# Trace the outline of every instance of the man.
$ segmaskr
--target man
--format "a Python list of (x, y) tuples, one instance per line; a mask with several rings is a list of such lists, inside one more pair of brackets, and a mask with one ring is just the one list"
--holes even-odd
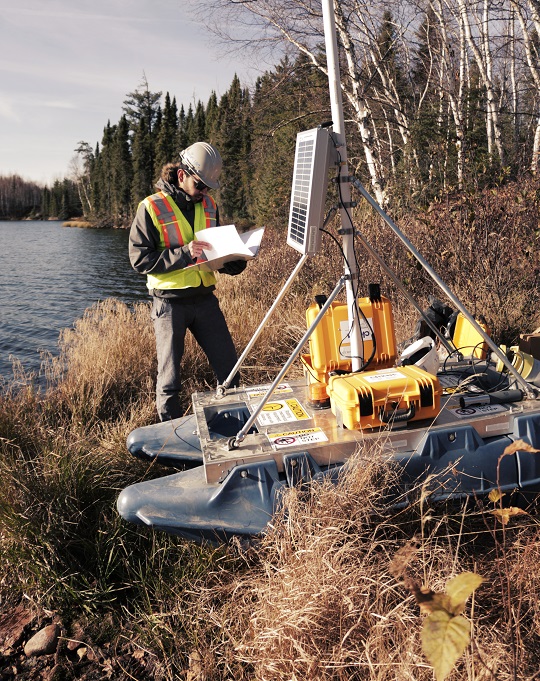
[[(181, 388), (180, 364), (183, 355), (186, 330), (190, 330), (206, 355), (220, 384), (225, 380), (237, 361), (236, 351), (225, 320), (214, 293), (216, 279), (213, 272), (200, 272), (195, 268), (188, 269), (209, 245), (207, 242), (194, 240), (194, 233), (219, 224), (218, 207), (207, 191), (219, 188), (219, 178), (222, 168), (222, 160), (217, 148), (205, 142), (197, 142), (181, 152), (179, 162), (165, 165), (156, 186), (159, 191), (141, 202), (131, 228), (129, 240), (129, 253), (131, 264), (136, 271), (147, 276), (147, 286), (153, 298), (151, 315), (155, 331), (158, 366), (156, 390), (156, 404), (160, 420), (165, 421), (181, 416), (179, 393)], [(246, 265), (245, 261), (235, 261), (226, 264), (220, 272), (235, 275), (243, 271)], [(237, 376), (232, 385), (239, 385)]]

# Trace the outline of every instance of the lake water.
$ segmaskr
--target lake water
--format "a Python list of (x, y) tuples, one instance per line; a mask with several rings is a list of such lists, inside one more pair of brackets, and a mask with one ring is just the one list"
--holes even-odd
[(0, 222), (0, 376), (12, 377), (11, 356), (17, 357), (28, 371), (38, 371), (41, 363), (40, 352), (45, 350), (57, 355), (57, 343), (60, 329), (69, 327), (95, 302), (113, 297), (128, 303), (150, 299), (146, 293), (145, 279), (131, 268), (128, 257), (128, 230), (101, 230), (62, 227), (62, 222), (44, 221)]

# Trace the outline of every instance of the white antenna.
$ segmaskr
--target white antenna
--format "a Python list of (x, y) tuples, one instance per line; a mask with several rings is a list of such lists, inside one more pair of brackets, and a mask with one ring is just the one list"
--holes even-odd
[(296, 146), (287, 243), (301, 253), (307, 255), (314, 255), (319, 251), (321, 243), (321, 233), (320, 229), (323, 223), (326, 194), (327, 194), (329, 164), (331, 156), (330, 150), (332, 143), (330, 136), (327, 130), (320, 127), (298, 133), (297, 137)]

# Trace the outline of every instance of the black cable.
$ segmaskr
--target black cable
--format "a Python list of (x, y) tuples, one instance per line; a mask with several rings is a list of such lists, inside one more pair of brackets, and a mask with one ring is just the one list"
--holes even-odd
[[(357, 320), (363, 319), (371, 334), (372, 344), (372, 351), (367, 361), (364, 356), (353, 356), (351, 347), (351, 360), (353, 358), (362, 360), (362, 365), (359, 371), (365, 370), (372, 362), (377, 350), (377, 339), (373, 328), (358, 303), (359, 291), (359, 278), (356, 284), (351, 280), (353, 296), (353, 308), (351, 311), (354, 317), (355, 312)], [(343, 207), (349, 219), (351, 226), (353, 225), (352, 217), (344, 203), (342, 195), (339, 169), (335, 179), (338, 185), (339, 205)], [(325, 230), (321, 230), (329, 235), (336, 242), (349, 271), (351, 273), (351, 267), (339, 242), (333, 235)], [(346, 339), (350, 338), (352, 331), (352, 326), (348, 333), (341, 341), (338, 349), (340, 354), (343, 343)], [(359, 265), (355, 249), (353, 243), (353, 251), (357, 274), (359, 271)], [(341, 156), (332, 136), (331, 138), (336, 148), (338, 159), (338, 165), (341, 165)], [(360, 340), (364, 349), (364, 341), (361, 329), (361, 324), (359, 324)]]

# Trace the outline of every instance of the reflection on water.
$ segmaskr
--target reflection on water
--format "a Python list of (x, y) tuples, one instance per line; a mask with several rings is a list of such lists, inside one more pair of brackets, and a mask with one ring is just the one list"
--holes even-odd
[(98, 230), (62, 227), (62, 222), (26, 222), (0, 222), (0, 375), (9, 378), (12, 374), (10, 355), (20, 360), (27, 371), (37, 371), (40, 366), (40, 351), (46, 350), (56, 355), (59, 330), (70, 326), (94, 303), (112, 296), (127, 303), (148, 299), (144, 278), (131, 269), (128, 257), (128, 230)]

